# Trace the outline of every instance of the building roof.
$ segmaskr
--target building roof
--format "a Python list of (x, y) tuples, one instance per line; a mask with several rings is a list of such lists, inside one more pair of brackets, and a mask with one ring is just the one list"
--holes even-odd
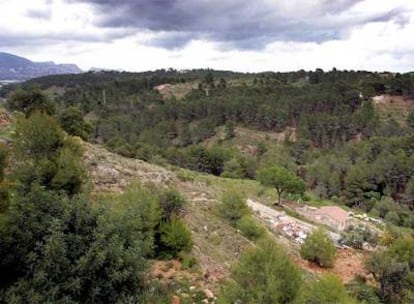
[(339, 222), (343, 222), (348, 220), (348, 212), (347, 212), (341, 208), (336, 206), (327, 206), (319, 208), (313, 213), (317, 215), (322, 215), (327, 216)]

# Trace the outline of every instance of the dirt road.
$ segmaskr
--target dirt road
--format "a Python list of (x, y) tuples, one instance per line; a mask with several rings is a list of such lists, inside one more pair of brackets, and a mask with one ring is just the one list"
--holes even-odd
[[(268, 224), (272, 226), (271, 228), (278, 228), (286, 235), (291, 238), (296, 242), (301, 243), (312, 230), (316, 228), (316, 226), (293, 217), (285, 214), (285, 212), (278, 211), (262, 204), (254, 201), (250, 199), (247, 199), (247, 205), (261, 218), (265, 220)], [(328, 230), (328, 233), (333, 241), (337, 243), (340, 238), (340, 235), (334, 232)]]

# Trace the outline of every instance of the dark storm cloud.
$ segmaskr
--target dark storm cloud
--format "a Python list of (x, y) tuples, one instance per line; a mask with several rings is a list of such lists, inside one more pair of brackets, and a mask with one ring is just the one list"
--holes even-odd
[(106, 42), (132, 34), (131, 30), (111, 30), (104, 34), (96, 35), (98, 34), (87, 34), (75, 32), (69, 33), (56, 33), (52, 34), (48, 33), (41, 34), (37, 33), (22, 33), (20, 34), (4, 32), (0, 32), (0, 47), (9, 47), (39, 45), (39, 44), (48, 45), (54, 45), (58, 43), (77, 42)]
[[(339, 39), (349, 28), (366, 23), (401, 19), (402, 11), (394, 10), (378, 14), (368, 14), (359, 17), (349, 16), (344, 19), (343, 15), (353, 6), (364, 0), (316, 0), (309, 6), (309, 0), (296, 1), (297, 5), (292, 9), (281, 3), (289, 4), (290, 0), (282, 1), (256, 0), (247, 1), (233, 0), (90, 0), (66, 0), (70, 2), (85, 2), (94, 5), (97, 11), (96, 24), (101, 27), (116, 28), (133, 28), (139, 31), (145, 29), (156, 32), (167, 33), (172, 35), (162, 34), (151, 43), (154, 45), (169, 48), (177, 48), (194, 39), (206, 39), (219, 42), (230, 47), (256, 49), (261, 48), (274, 41), (284, 41), (321, 42), (334, 39)], [(337, 15), (339, 20), (334, 20)]]

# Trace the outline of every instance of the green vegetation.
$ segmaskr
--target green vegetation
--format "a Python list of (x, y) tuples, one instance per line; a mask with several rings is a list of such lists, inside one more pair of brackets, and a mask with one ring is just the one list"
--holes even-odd
[(362, 249), (365, 242), (371, 245), (375, 246), (378, 242), (378, 234), (372, 231), (369, 227), (361, 225), (353, 226), (355, 225), (351, 225), (345, 229), (341, 234), (341, 240), (340, 242), (348, 246), (352, 247), (356, 249)]
[[(64, 134), (56, 120), (43, 113), (35, 111), (28, 118), (23, 117), (16, 122), (16, 130), (12, 148), (13, 165), (8, 176), (13, 186), (6, 189), (11, 193), (7, 206), (2, 199), (0, 234), (0, 272), (9, 274), (0, 278), (0, 303), (110, 303), (144, 302), (148, 299), (157, 299), (148, 277), (149, 269), (149, 259), (162, 254), (161, 250), (167, 250), (176, 254), (182, 250), (189, 251), (192, 245), (191, 234), (178, 217), (165, 222), (161, 210), (175, 216), (182, 205), (182, 200), (173, 189), (162, 194), (162, 199), (152, 191), (136, 186), (120, 196), (94, 204), (85, 186), (86, 175), (81, 163), (81, 148), (76, 140)], [(7, 149), (1, 145), (0, 156), (1, 181), (3, 184), (8, 158)], [(160, 250), (157, 241), (161, 242), (166, 248)], [(113, 210), (114, 198), (117, 209)], [(164, 208), (160, 208), (161, 200)]]
[(30, 87), (26, 90), (19, 88), (13, 92), (10, 96), (8, 100), (8, 107), (12, 110), (23, 112), (28, 118), (34, 111), (40, 111), (49, 114), (49, 115), (55, 113), (55, 106), (54, 102), (47, 97), (38, 87)]
[(348, 295), (344, 287), (339, 279), (333, 276), (324, 276), (319, 280), (304, 277), (300, 270), (295, 266), (284, 251), (270, 240), (263, 240), (258, 243), (258, 247), (250, 250), (241, 257), (239, 262), (234, 268), (232, 272), (232, 280), (226, 283), (222, 288), (221, 295), (219, 299), (219, 303), (258, 303), (269, 304), (296, 303), (300, 304), (319, 303), (334, 303), (347, 304), (356, 303), (358, 302)]
[(161, 223), (160, 230), (160, 245), (163, 256), (178, 257), (179, 252), (187, 252), (191, 250), (193, 244), (192, 239), (191, 232), (182, 221), (176, 218), (173, 218), (167, 222)]
[[(32, 80), (15, 89), (6, 88), (8, 109), (15, 112), (16, 122), (0, 131), (10, 145), (0, 144), (0, 272), (13, 275), (0, 277), (0, 302), (21, 303), (170, 302), (171, 289), (148, 282), (149, 259), (180, 258), (188, 268), (195, 263), (190, 252), (193, 243), (192, 234), (181, 218), (187, 203), (175, 188), (163, 190), (135, 185), (123, 193), (101, 200), (88, 194), (87, 174), (81, 161), (80, 139), (103, 144), (113, 152), (174, 168), (182, 184), (201, 183), (220, 194), (226, 188), (221, 204), (211, 209), (258, 246), (245, 254), (234, 268), (231, 280), (224, 285), (220, 302), (232, 303), (354, 303), (349, 294), (359, 302), (392, 304), (413, 302), (412, 230), (414, 226), (414, 119), (413, 113), (379, 104), (371, 97), (386, 94), (384, 101), (414, 98), (413, 73), (395, 74), (331, 70), (247, 74), (207, 70), (194, 70), (183, 73), (171, 69), (140, 73), (106, 72), (53, 76)], [(266, 232), (250, 213), (244, 197), (247, 193), (250, 198), (266, 201), (288, 199), (294, 201), (309, 196), (314, 206), (338, 204), (364, 212), (385, 222), (386, 229), (379, 242), (385, 248), (369, 257), (365, 266), (374, 276), (379, 288), (357, 277), (347, 285), (347, 292), (337, 278), (328, 276), (304, 282), (305, 277), (278, 247), (271, 242), (262, 240)], [(332, 267), (335, 257), (335, 247), (322, 230), (317, 230), (307, 238), (301, 249), (301, 256), (324, 267)], [(377, 237), (362, 226), (353, 226), (343, 232), (342, 242), (360, 250), (365, 242), (377, 244)], [(162, 84), (186, 86), (185, 93), (178, 97), (162, 92)], [(285, 212), (297, 216), (293, 210)]]
[(85, 140), (89, 138), (92, 131), (92, 125), (84, 121), (83, 115), (81, 111), (77, 108), (73, 107), (69, 107), (62, 111), (59, 116), (59, 122), (63, 130), (64, 130), (69, 134), (74, 136), (78, 136)]
[(368, 284), (366, 279), (362, 277), (358, 276), (356, 276), (352, 281), (347, 284), (346, 283), (346, 288), (349, 294), (359, 301), (357, 302), (359, 303), (376, 304), (380, 304), (382, 303), (375, 287)]
[(234, 225), (245, 215), (249, 213), (249, 210), (244, 197), (239, 193), (235, 191), (229, 191), (224, 193), (222, 199), (218, 212), (220, 216), (227, 220)]
[(247, 252), (241, 257), (239, 262), (235, 267), (232, 273), (233, 280), (223, 287), (219, 303), (234, 303), (238, 302), (247, 303), (290, 303), (296, 298), (301, 281), (301, 273), (289, 259), (285, 252), (271, 241), (265, 240), (258, 245), (258, 247)]
[(9, 204), (9, 192), (7, 180), (5, 180), (5, 171), (7, 164), (7, 160), (9, 152), (8, 147), (4, 144), (0, 144), (0, 226), (1, 224), (1, 214), (8, 208)]
[(300, 296), (298, 303), (308, 304), (313, 303), (318, 303), (353, 304), (360, 303), (348, 295), (340, 279), (332, 275), (323, 275), (319, 280), (311, 282), (310, 286), (306, 286)]
[(274, 187), (276, 189), (278, 196), (278, 200), (277, 204), (280, 205), (281, 203), (281, 197), (283, 193), (296, 194), (303, 194), (305, 190), (306, 186), (303, 180), (292, 173), (283, 167), (273, 166), (274, 167), (264, 168), (258, 172), (258, 179), (262, 184)]
[(162, 215), (161, 213), (162, 218), (167, 221), (173, 219), (174, 217), (178, 217), (183, 210), (186, 203), (184, 198), (179, 191), (173, 188), (168, 189), (163, 191), (159, 194), (159, 198)]
[(367, 269), (372, 273), (375, 279), (379, 284), (379, 293), (382, 300), (386, 303), (411, 303), (414, 299), (413, 291), (414, 285), (412, 278), (414, 273), (414, 239), (411, 237), (396, 239), (390, 246), (390, 247), (382, 251), (373, 253), (373, 255), (367, 260), (366, 265)]
[(244, 236), (253, 241), (256, 241), (261, 238), (265, 234), (265, 230), (251, 215), (247, 214), (241, 217), (237, 222), (236, 226), (241, 232)]
[(332, 267), (336, 257), (336, 249), (334, 244), (327, 234), (326, 231), (321, 228), (319, 228), (312, 232), (306, 239), (304, 243), (301, 247), (300, 253), (303, 258), (316, 263), (317, 264), (322, 267)]
[(238, 192), (234, 190), (224, 192), (221, 203), (218, 208), (218, 215), (228, 221), (231, 225), (239, 230), (244, 236), (253, 241), (257, 241), (263, 236), (265, 235), (265, 230), (258, 221), (254, 219), (252, 214), (246, 203), (246, 199)]

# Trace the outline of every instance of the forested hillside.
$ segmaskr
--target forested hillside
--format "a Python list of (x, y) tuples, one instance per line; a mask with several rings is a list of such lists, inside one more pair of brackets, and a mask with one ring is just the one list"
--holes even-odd
[[(5, 87), (1, 92), (6, 99), (5, 110), (14, 120), (0, 135), (8, 145), (1, 146), (1, 208), (0, 253), (2, 270), (15, 269), (16, 276), (1, 279), (0, 300), (23, 304), (27, 298), (36, 298), (37, 303), (67, 299), (72, 303), (94, 303), (120, 299), (120, 304), (161, 299), (168, 301), (173, 292), (146, 280), (151, 259), (159, 260), (177, 258), (183, 263), (193, 264), (190, 253), (194, 240), (197, 250), (195, 258), (218, 262), (226, 271), (219, 284), (219, 303), (394, 303), (409, 303), (413, 300), (414, 168), (414, 73), (400, 74), (330, 70), (248, 74), (209, 70), (178, 71), (172, 69), (140, 73), (112, 72), (91, 72), (82, 74), (49, 76), (31, 80), (17, 87)], [(372, 218), (374, 225), (353, 226), (341, 233), (335, 247), (324, 230), (317, 229), (301, 241), (286, 252), (269, 241), (268, 222), (259, 223), (246, 204), (246, 199), (252, 197), (291, 217), (314, 227), (322, 225), (299, 214), (301, 207), (340, 206), (364, 218)], [(155, 191), (139, 186), (128, 189), (126, 180), (137, 173), (129, 173), (119, 182), (119, 171), (126, 170), (99, 164), (109, 156), (91, 157), (85, 170), (80, 160), (82, 153), (80, 140), (102, 145), (113, 153), (159, 165), (174, 172), (174, 189), (160, 190), (170, 182), (162, 179)], [(361, 264), (368, 276), (345, 282), (329, 275), (315, 281), (315, 272), (303, 272), (287, 257), (293, 253), (298, 261), (307, 260), (321, 268), (335, 268), (336, 247), (349, 246), (361, 251), (366, 258)], [(110, 184), (122, 184), (122, 196), (102, 198), (90, 189), (86, 171), (97, 173)], [(222, 261), (230, 258), (228, 241), (233, 233), (241, 233), (240, 247), (251, 247), (232, 269)], [(203, 239), (212, 226), (229, 230), (208, 240), (218, 247), (213, 250)], [(46, 283), (52, 269), (58, 269), (52, 285)], [(30, 232), (25, 232), (25, 217), (30, 217)], [(113, 212), (110, 200), (120, 205), (120, 211)], [(206, 218), (215, 220), (202, 226), (195, 224)], [(200, 200), (208, 206), (204, 209), (196, 207)], [(204, 186), (209, 198), (199, 196)], [(223, 191), (230, 182), (234, 191)], [(191, 201), (187, 208), (182, 193)], [(262, 260), (267, 263), (261, 274)], [(162, 94), (167, 85), (169, 94)], [(134, 201), (145, 207), (141, 210)], [(216, 256), (204, 257), (207, 252)], [(386, 112), (392, 108), (399, 112)]]

